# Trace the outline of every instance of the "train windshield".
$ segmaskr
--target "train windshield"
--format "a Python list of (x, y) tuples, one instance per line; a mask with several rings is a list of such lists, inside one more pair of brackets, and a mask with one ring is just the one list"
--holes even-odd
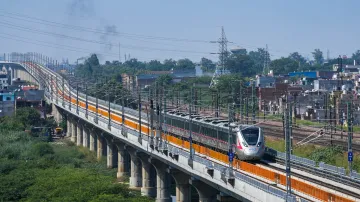
[(248, 128), (241, 130), (242, 134), (242, 135), (247, 143), (250, 145), (256, 145), (258, 141), (259, 133), (259, 128)]

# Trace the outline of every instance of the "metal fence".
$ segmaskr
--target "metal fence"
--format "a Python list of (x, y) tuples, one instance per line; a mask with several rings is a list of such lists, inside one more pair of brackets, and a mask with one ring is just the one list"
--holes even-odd
[[(291, 158), (291, 162), (293, 162), (302, 164), (314, 167), (316, 167), (316, 162), (312, 160), (305, 158), (300, 157), (293, 155), (291, 155), (290, 160)], [(266, 152), (267, 154), (277, 158), (285, 160), (285, 158), (286, 154), (267, 147), (266, 150)]]
[(341, 167), (338, 167), (326, 164), (324, 162), (320, 162), (319, 164), (319, 168), (324, 170), (329, 171), (333, 173), (342, 175), (346, 175), (346, 171), (345, 168)]
[(352, 171), (351, 173), (351, 177), (356, 180), (360, 181), (360, 174), (355, 171)]

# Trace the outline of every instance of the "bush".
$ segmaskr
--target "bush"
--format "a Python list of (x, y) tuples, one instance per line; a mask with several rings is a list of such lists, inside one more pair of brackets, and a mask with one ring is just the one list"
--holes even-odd
[(18, 201), (24, 198), (28, 195), (25, 192), (26, 188), (30, 186), (34, 183), (36, 169), (26, 169), (28, 168), (20, 169), (20, 168), (12, 171), (7, 175), (0, 175), (0, 201)]
[(31, 150), (34, 155), (42, 157), (43, 156), (49, 154), (54, 154), (54, 152), (53, 147), (52, 147), (47, 143), (43, 142), (39, 142), (39, 143), (34, 144), (31, 149)]
[(0, 159), (0, 173), (3, 175), (5, 175), (9, 173), (13, 170), (17, 168), (18, 164), (17, 162), (6, 160), (8, 159)]
[(317, 162), (321, 162), (320, 161), (324, 162), (328, 164), (335, 164), (336, 158), (338, 155), (342, 155), (343, 153), (342, 148), (339, 146), (334, 146), (332, 147), (318, 148), (309, 156), (310, 158), (311, 159)]

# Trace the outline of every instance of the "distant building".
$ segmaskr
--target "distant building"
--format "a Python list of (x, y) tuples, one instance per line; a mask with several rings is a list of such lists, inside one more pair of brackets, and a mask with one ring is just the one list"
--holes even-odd
[[(343, 72), (348, 73), (359, 73), (360, 65), (347, 65), (343, 64), (342, 66), (343, 70)], [(337, 71), (339, 67), (339, 65), (338, 64), (334, 64), (333, 67), (333, 71)]]
[(0, 89), (7, 89), (8, 85), (9, 85), (8, 81), (9, 81), (8, 75), (8, 71), (6, 69), (5, 65), (4, 65), (1, 70), (0, 73)]
[(144, 74), (140, 74), (135, 77), (135, 87), (138, 88), (145, 88), (147, 86), (152, 84), (159, 76), (164, 75), (171, 74), (171, 72), (169, 71), (151, 71), (149, 72)]
[(159, 76), (164, 75), (169, 75), (173, 78), (172, 82), (179, 82), (183, 80), (196, 77), (196, 69), (192, 69), (190, 70), (181, 70), (161, 71), (151, 71), (144, 73), (143, 73), (136, 75), (127, 74), (125, 73), (121, 75), (123, 87), (131, 91), (138, 88), (144, 88), (147, 86), (152, 85)]
[(299, 79), (301, 79), (301, 84), (304, 85), (312, 85), (315, 80), (320, 79), (332, 79), (335, 73), (337, 72), (333, 71), (308, 71), (306, 72), (293, 72), (289, 73), (289, 77), (292, 78), (296, 77)]
[(15, 107), (15, 100), (14, 95), (13, 93), (6, 90), (0, 90), (0, 117), (6, 116), (10, 116), (14, 113)]
[(274, 112), (279, 110), (280, 103), (278, 101), (279, 98), (283, 95), (287, 93), (287, 92), (293, 94), (300, 94), (303, 90), (301, 87), (297, 86), (296, 87), (285, 83), (277, 83), (272, 87), (260, 87), (258, 91), (259, 99), (262, 102), (259, 102), (259, 110), (263, 110), (265, 106), (265, 111), (270, 111)]
[(258, 77), (257, 75), (256, 82), (256, 86), (259, 87), (263, 88), (270, 87), (274, 87), (275, 83), (275, 78), (270, 76), (263, 76), (259, 75)]
[(344, 87), (346, 90), (350, 90), (354, 88), (355, 84), (354, 81), (350, 80), (344, 80), (342, 81), (338, 79), (334, 80), (315, 80), (314, 83), (314, 90), (328, 90), (326, 91), (340, 90)]
[(303, 78), (316, 79), (318, 78), (317, 71), (309, 71), (307, 72), (293, 72), (289, 73), (289, 77), (296, 77)]
[(26, 86), (21, 89), (19, 89), (14, 92), (15, 96), (16, 102), (17, 107), (21, 107), (25, 106), (36, 107), (41, 105), (43, 100), (44, 94), (44, 90), (38, 90), (35, 86), (35, 88), (31, 86)]

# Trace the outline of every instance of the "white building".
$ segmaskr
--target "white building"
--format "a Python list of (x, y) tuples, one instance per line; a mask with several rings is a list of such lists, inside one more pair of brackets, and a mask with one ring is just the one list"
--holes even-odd
[(8, 83), (8, 73), (4, 65), (2, 69), (0, 72), (0, 89), (5, 89), (7, 88), (9, 84)]

